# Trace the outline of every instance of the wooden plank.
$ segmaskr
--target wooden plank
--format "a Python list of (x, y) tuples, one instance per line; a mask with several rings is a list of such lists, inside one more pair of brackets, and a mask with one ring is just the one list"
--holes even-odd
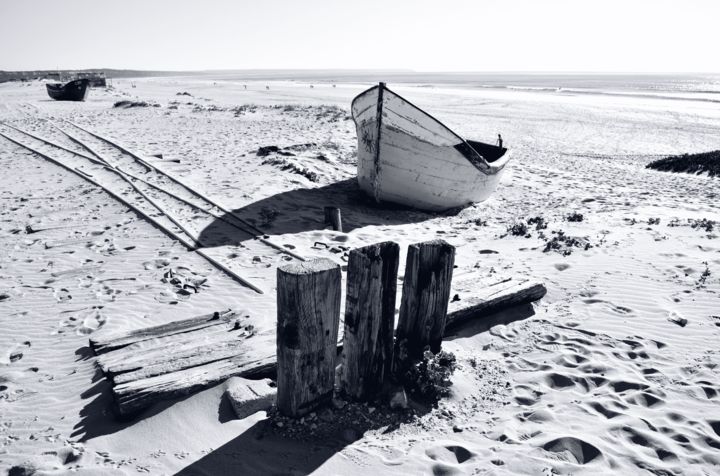
[(525, 280), (509, 279), (475, 291), (469, 281), (464, 287), (468, 290), (457, 293), (460, 300), (449, 303), (446, 327), (455, 326), (473, 319), (481, 318), (511, 307), (536, 301), (544, 297), (547, 291), (545, 286), (542, 282), (534, 280)]
[[(141, 368), (147, 369), (159, 366), (170, 362), (182, 360), (194, 354), (199, 354), (194, 361), (194, 365), (186, 365), (186, 367), (194, 366), (216, 360), (215, 351), (207, 352), (207, 346), (211, 345), (215, 349), (220, 350), (228, 341), (245, 340), (245, 335), (241, 328), (235, 330), (231, 322), (225, 325), (218, 325), (206, 327), (194, 331), (140, 342), (99, 356), (98, 361), (101, 370), (113, 377), (117, 375), (135, 371)], [(184, 367), (176, 367), (177, 370)]]
[(394, 322), (399, 254), (399, 245), (393, 242), (385, 242), (351, 250), (348, 262), (344, 341), (342, 360), (341, 388), (344, 394), (352, 399), (364, 401), (374, 398), (381, 392), (385, 380), (390, 374), (392, 362)]
[(256, 341), (237, 338), (220, 342), (209, 339), (201, 341), (196, 341), (194, 346), (174, 350), (171, 354), (163, 352), (164, 356), (147, 365), (137, 365), (138, 361), (130, 365), (120, 364), (115, 367), (110, 367), (110, 373), (115, 375), (113, 379), (116, 385), (196, 367), (218, 361), (245, 357), (253, 351), (252, 346), (256, 345)]
[(278, 268), (277, 275), (277, 395), (278, 410), (287, 416), (298, 417), (310, 412), (319, 405), (331, 399), (334, 387), (335, 365), (340, 309), (342, 274), (339, 264), (324, 258), (303, 263), (291, 264)]
[(339, 208), (327, 206), (324, 209), (324, 221), (326, 225), (330, 225), (334, 231), (338, 231), (342, 232), (342, 225), (341, 212)]
[(423, 352), (428, 347), (434, 353), (439, 353), (446, 323), (455, 253), (455, 248), (442, 239), (409, 245), (408, 251), (394, 352), (394, 370), (397, 376), (401, 374), (418, 359), (422, 358)]
[[(159, 401), (180, 397), (204, 389), (222, 382), (233, 376), (240, 376), (248, 378), (256, 378), (270, 374), (275, 366), (274, 351), (270, 353), (253, 359), (245, 355), (179, 371), (116, 385), (113, 389), (117, 412), (122, 417), (129, 417)], [(272, 349), (273, 337), (260, 346)]]
[(189, 332), (211, 326), (225, 324), (232, 319), (239, 316), (235, 311), (227, 310), (228, 311), (216, 312), (183, 320), (175, 321), (166, 324), (114, 334), (99, 334), (90, 338), (90, 345), (97, 355), (99, 354), (147, 340), (182, 333)]

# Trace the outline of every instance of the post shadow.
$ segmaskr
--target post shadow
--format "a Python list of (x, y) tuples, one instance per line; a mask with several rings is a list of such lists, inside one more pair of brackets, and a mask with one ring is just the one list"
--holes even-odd
[[(385, 203), (377, 204), (359, 189), (356, 178), (351, 178), (320, 187), (295, 189), (278, 193), (232, 211), (234, 214), (258, 227), (268, 234), (277, 235), (298, 233), (324, 229), (324, 206), (333, 206), (341, 209), (343, 222), (343, 231), (347, 233), (359, 228), (374, 225), (396, 225), (421, 222), (435, 217), (439, 215)], [(224, 221), (236, 222), (232, 216), (225, 215), (220, 219), (216, 219), (200, 233), (199, 240), (207, 247), (235, 245), (254, 238)]]
[[(355, 425), (333, 421), (331, 431), (309, 437), (297, 435), (289, 436), (276, 428), (271, 417), (259, 421), (235, 438), (177, 472), (175, 476), (208, 476), (220, 474), (254, 475), (275, 474), (310, 475), (342, 449), (360, 439), (366, 431), (386, 427), (383, 433), (389, 433), (399, 428), (401, 424), (410, 422), (417, 417), (406, 411), (398, 414), (391, 423), (378, 421), (364, 420)], [(222, 401), (219, 413), (220, 422), (226, 420), (225, 412)], [(430, 409), (417, 410), (415, 415), (422, 414)], [(344, 410), (333, 410), (337, 413)]]

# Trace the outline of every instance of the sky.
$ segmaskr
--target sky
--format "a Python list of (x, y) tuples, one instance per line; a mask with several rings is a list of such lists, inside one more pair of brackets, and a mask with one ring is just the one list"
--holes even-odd
[(0, 0), (0, 70), (107, 68), (155, 70), (254, 69), (404, 69), (417, 71), (628, 72), (699, 72), (720, 73), (718, 25), (720, 1), (716, 0), (259, 0)]

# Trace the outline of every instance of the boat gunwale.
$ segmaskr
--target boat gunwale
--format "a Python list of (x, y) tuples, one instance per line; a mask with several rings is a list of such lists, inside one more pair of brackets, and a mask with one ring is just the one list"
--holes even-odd
[[(485, 174), (492, 175), (497, 173), (503, 169), (509, 160), (509, 151), (506, 147), (503, 156), (492, 162), (488, 162), (483, 156), (474, 149), (470, 143), (456, 133), (441, 121), (432, 115), (394, 91), (390, 90), (385, 84), (382, 87), (396, 96), (400, 99), (443, 127), (455, 137), (463, 144), (470, 148), (482, 162), (487, 169), (483, 169), (463, 154), (461, 153), (466, 160), (477, 169)], [(380, 89), (380, 85), (375, 85), (357, 95), (351, 102), (351, 115), (356, 125), (358, 124), (354, 113), (354, 105), (358, 99), (376, 89)]]

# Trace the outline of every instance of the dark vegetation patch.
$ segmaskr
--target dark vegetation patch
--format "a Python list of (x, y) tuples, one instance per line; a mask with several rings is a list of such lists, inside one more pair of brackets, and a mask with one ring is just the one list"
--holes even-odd
[(261, 163), (264, 165), (270, 165), (277, 166), (280, 170), (289, 172), (303, 176), (312, 182), (318, 182), (320, 178), (318, 174), (306, 168), (300, 166), (290, 161), (283, 157), (274, 156), (268, 158)]
[(140, 101), (122, 100), (114, 103), (113, 108), (123, 108), (128, 109), (126, 108), (145, 107), (160, 107), (160, 104), (154, 103), (149, 103), (145, 101)]
[(305, 115), (313, 117), (315, 120), (329, 122), (338, 122), (342, 120), (350, 120), (351, 117), (346, 110), (338, 106), (332, 105), (275, 105), (270, 107), (273, 109), (279, 110), (284, 113), (293, 113), (296, 115)]
[(561, 230), (552, 232), (553, 236), (547, 241), (543, 252), (547, 252), (554, 251), (566, 256), (570, 255), (576, 248), (587, 250), (592, 247), (592, 246), (588, 240), (584, 238), (568, 236)]
[(713, 232), (715, 228), (718, 224), (716, 221), (707, 219), (706, 217), (701, 219), (689, 219), (684, 223), (677, 219), (673, 220), (667, 225), (671, 227), (684, 226), (689, 226), (693, 229), (703, 230), (709, 233)]
[(539, 231), (545, 229), (547, 229), (548, 225), (545, 219), (541, 216), (538, 216), (530, 218), (527, 221), (528, 225), (534, 225), (536, 230)]
[(525, 221), (521, 221), (514, 223), (507, 228), (508, 234), (515, 236), (523, 236), (529, 239), (532, 235), (530, 230), (533, 228), (537, 231), (541, 231), (548, 228), (548, 222), (541, 216), (537, 216), (529, 218)]
[(518, 222), (513, 224), (507, 229), (508, 233), (514, 236), (523, 236), (527, 238), (531, 237), (528, 226), (525, 222)]
[(711, 177), (720, 176), (720, 150), (716, 150), (708, 152), (695, 154), (687, 154), (672, 156), (649, 163), (646, 168), (662, 171), (688, 173), (695, 174), (705, 172)]
[(567, 215), (566, 217), (566, 221), (571, 222), (581, 222), (585, 219), (584, 218), (583, 214), (577, 212), (573, 212), (573, 213)]
[(434, 355), (430, 350), (426, 350), (423, 355), (423, 358), (409, 369), (405, 374), (401, 376), (401, 380), (406, 389), (411, 396), (418, 398), (422, 401), (428, 401), (433, 402), (449, 394), (449, 388), (452, 384), (450, 379), (457, 366), (456, 358), (454, 354), (442, 350)]

